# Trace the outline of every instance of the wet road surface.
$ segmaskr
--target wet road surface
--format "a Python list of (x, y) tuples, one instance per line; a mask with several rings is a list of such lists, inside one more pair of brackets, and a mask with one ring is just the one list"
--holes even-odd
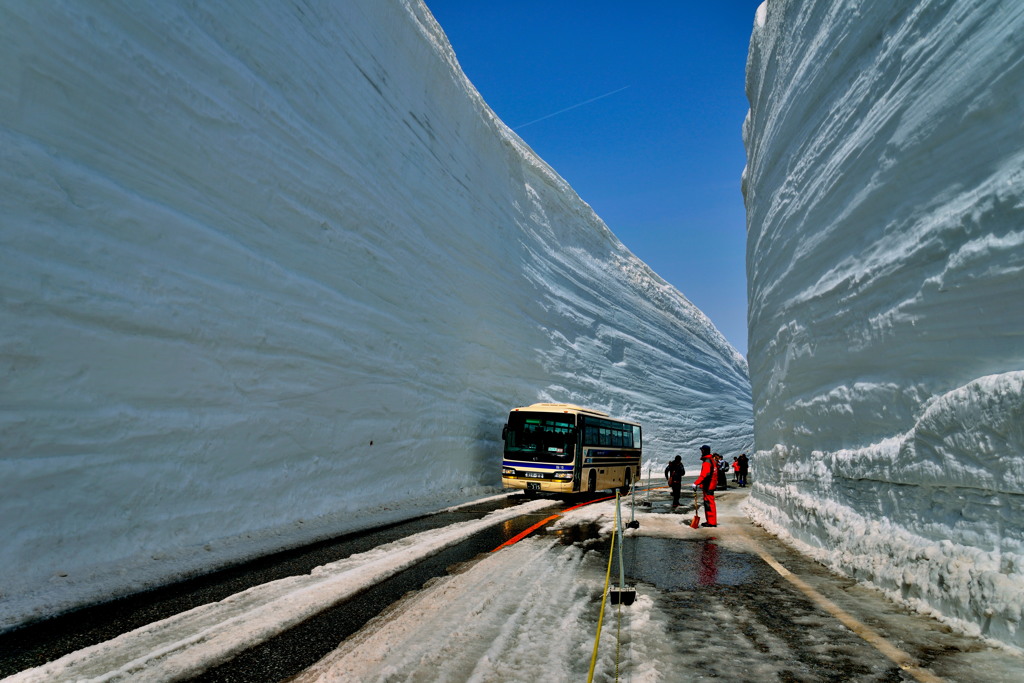
[[(880, 595), (833, 574), (754, 527), (739, 513), (738, 502), (748, 492), (736, 489), (719, 495), (720, 528), (680, 531), (690, 515), (671, 512), (666, 491), (649, 494), (642, 529), (624, 537), (623, 558), (628, 581), (653, 598), (682, 657), (698, 663), (679, 672), (678, 680), (793, 681), (1020, 681), (1021, 660), (890, 603)], [(215, 601), (254, 585), (298, 573), (412, 534), (485, 515), (493, 510), (519, 504), (526, 499), (518, 495), (333, 540), (243, 565), (206, 577), (88, 609), (0, 636), (0, 674), (8, 675), (199, 604)], [(193, 679), (201, 681), (284, 681), (315, 663), (392, 604), (463, 564), (477, 561), (533, 525), (584, 500), (571, 498), (550, 509), (524, 516), (480, 532), (329, 610)], [(598, 540), (600, 524), (588, 522), (552, 530), (549, 523), (530, 533), (536, 536), (557, 535), (564, 544), (579, 545), (607, 556), (607, 538)], [(664, 536), (650, 530), (653, 520), (671, 525), (676, 536)], [(824, 609), (812, 594), (823, 595), (834, 610)], [(799, 575), (803, 590), (783, 574)], [(916, 666), (901, 665), (903, 655)], [(853, 621), (840, 622), (837, 611)]]
[[(699, 665), (680, 673), (679, 680), (721, 679), (735, 681), (979, 681), (1009, 683), (1024, 681), (1024, 658), (982, 640), (959, 634), (937, 621), (893, 603), (879, 593), (833, 573), (750, 523), (738, 508), (750, 490), (732, 488), (718, 495), (719, 527), (693, 530), (679, 538), (642, 535), (625, 536), (623, 552), (627, 581), (654, 596), (659, 608), (667, 617), (679, 649), (695, 652)], [(679, 526), (686, 528), (693, 508), (672, 514), (667, 495), (654, 495), (651, 513), (680, 518)]]

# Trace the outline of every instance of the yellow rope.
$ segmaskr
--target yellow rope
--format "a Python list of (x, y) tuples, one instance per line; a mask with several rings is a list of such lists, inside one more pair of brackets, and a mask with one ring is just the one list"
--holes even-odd
[(587, 683), (592, 682), (595, 669), (603, 618), (610, 580), (610, 573), (614, 551), (615, 534), (618, 525), (618, 521), (616, 517), (616, 522), (613, 528), (609, 553), (609, 558), (604, 589), (594, 643), (593, 652), (588, 674)]

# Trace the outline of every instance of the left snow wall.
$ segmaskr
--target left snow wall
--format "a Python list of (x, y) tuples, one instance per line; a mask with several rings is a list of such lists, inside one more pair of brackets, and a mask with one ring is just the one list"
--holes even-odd
[(0, 600), (0, 629), (280, 548), (426, 511), (479, 494), (498, 484), (499, 432), (508, 407), (546, 399), (586, 403), (644, 422), (648, 458), (662, 461), (707, 439), (726, 452), (750, 446), (752, 422), (746, 364), (699, 311), (628, 252), (574, 192), (493, 115), (464, 77), (442, 32), (422, 3), (362, 0), (341, 3), (11, 2), (0, 9), (0, 238), (4, 263), (0, 273), (0, 538), (4, 583)]

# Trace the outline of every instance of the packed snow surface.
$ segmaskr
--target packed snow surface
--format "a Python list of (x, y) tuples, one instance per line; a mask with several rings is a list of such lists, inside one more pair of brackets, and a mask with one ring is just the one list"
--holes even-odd
[(232, 3), (36, 2), (20, 0), (0, 9), (0, 234), (5, 265), (0, 270), (0, 483), (0, 564), (4, 572), (0, 628), (279, 548), (436, 509), (500, 485), (501, 428), (509, 408), (549, 399), (587, 405), (643, 423), (646, 464), (658, 468), (678, 453), (696, 467), (696, 447), (705, 442), (730, 455), (752, 446), (752, 410), (745, 361), (687, 299), (632, 255), (565, 182), (496, 117), (464, 76), (442, 31), (421, 1), (354, 0), (340, 3)]
[(215, 603), (206, 604), (65, 656), (45, 665), (24, 671), (6, 680), (14, 682), (69, 680), (175, 680), (198, 675), (250, 647), (264, 642), (331, 606), (342, 602), (478, 531), (526, 513), (549, 507), (556, 502), (548, 498), (492, 513), (483, 518), (413, 535), (369, 551), (318, 567), (308, 574), (289, 577), (253, 587)]
[(1024, 646), (1024, 245), (1024, 3), (972, 0), (884, 3), (768, 1), (757, 11), (745, 84), (752, 107), (743, 130), (749, 158), (743, 182), (748, 213), (749, 360), (755, 412), (756, 476), (749, 514), (830, 565), (967, 630)]

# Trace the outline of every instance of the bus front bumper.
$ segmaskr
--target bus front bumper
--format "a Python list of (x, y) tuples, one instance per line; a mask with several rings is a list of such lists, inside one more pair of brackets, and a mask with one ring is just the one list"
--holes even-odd
[[(524, 490), (531, 489), (537, 491), (555, 493), (569, 493), (573, 492), (573, 484), (572, 480), (542, 480), (534, 479), (502, 477), (502, 488)], [(536, 486), (528, 486), (533, 483)]]

